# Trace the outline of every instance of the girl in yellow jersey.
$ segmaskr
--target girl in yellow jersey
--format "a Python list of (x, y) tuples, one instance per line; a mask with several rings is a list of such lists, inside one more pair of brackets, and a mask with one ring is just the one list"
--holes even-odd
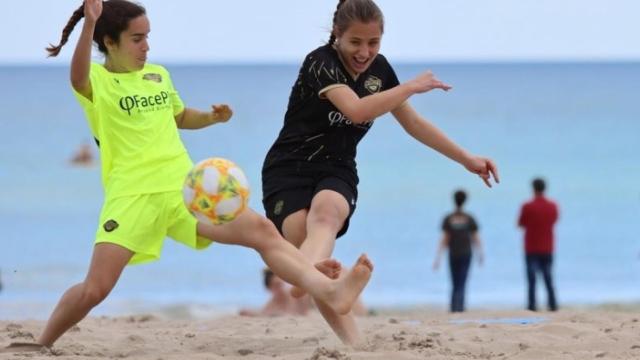
[[(273, 224), (250, 209), (228, 224), (216, 226), (198, 222), (186, 209), (182, 202), (182, 183), (192, 163), (180, 139), (177, 129), (197, 129), (229, 120), (233, 113), (227, 105), (214, 105), (209, 113), (186, 108), (174, 88), (167, 70), (157, 65), (147, 64), (149, 21), (142, 6), (124, 0), (87, 0), (73, 14), (63, 31), (60, 45), (48, 47), (50, 56), (56, 56), (79, 20), (84, 17), (83, 27), (71, 61), (70, 78), (74, 93), (86, 113), (91, 130), (99, 145), (102, 164), (102, 178), (105, 194), (92, 260), (85, 280), (67, 290), (53, 312), (37, 344), (23, 345), (21, 349), (30, 350), (50, 346), (70, 328), (81, 320), (110, 293), (127, 264), (156, 260), (160, 256), (163, 240), (167, 236), (196, 249), (206, 248), (212, 241), (254, 248), (274, 272), (285, 281), (300, 287), (329, 304), (339, 313), (347, 313), (369, 279), (373, 266), (364, 254), (359, 258), (347, 276), (336, 279), (341, 265), (333, 260), (326, 260), (314, 266), (293, 246), (281, 237)], [(104, 65), (90, 62), (92, 42), (96, 43), (99, 51), (105, 55)]]

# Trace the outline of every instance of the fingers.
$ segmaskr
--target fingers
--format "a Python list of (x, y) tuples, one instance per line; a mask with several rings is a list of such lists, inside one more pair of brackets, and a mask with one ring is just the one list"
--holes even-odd
[(426, 84), (427, 88), (427, 92), (428, 90), (437, 89), (441, 89), (445, 91), (452, 89), (451, 85), (446, 84), (438, 79), (433, 73), (430, 69), (424, 73), (425, 86)]
[(490, 181), (490, 175), (481, 173), (479, 176), (484, 182), (487, 186), (491, 188), (492, 186), (491, 182)]
[(214, 115), (218, 120), (225, 121), (229, 120), (232, 116), (233, 112), (229, 106), (225, 104), (221, 104), (219, 105), (212, 105), (212, 111)]
[(487, 163), (487, 169), (489, 172), (493, 177), (496, 183), (500, 183), (497, 166), (490, 160), (488, 160)]
[(214, 112), (231, 112), (231, 110), (229, 106), (225, 104), (221, 104), (217, 105), (212, 105), (212, 108)]
[(494, 181), (497, 183), (501, 182), (500, 181), (497, 166), (489, 159), (485, 159), (485, 168), (477, 174), (482, 178), (482, 179), (488, 187), (492, 187), (490, 180), (493, 176)]
[(84, 2), (85, 10), (84, 8), (85, 15), (95, 16), (99, 16), (102, 9), (102, 0), (85, 0)]
[(450, 85), (446, 84), (441, 81), (434, 78), (432, 80), (431, 87), (434, 89), (442, 89), (446, 91), (450, 89), (451, 87)]
[(438, 88), (439, 88), (445, 91), (450, 91), (448, 90), (452, 89), (452, 86), (449, 85), (441, 82), (439, 82), (439, 84)]

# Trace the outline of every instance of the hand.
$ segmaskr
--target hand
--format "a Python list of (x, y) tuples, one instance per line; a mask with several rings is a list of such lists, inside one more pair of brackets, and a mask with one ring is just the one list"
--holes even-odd
[(465, 168), (469, 171), (480, 176), (480, 177), (485, 183), (488, 187), (492, 187), (490, 180), (492, 176), (496, 183), (500, 183), (497, 167), (492, 160), (487, 158), (475, 156), (471, 156), (469, 160), (464, 164)]
[(441, 89), (447, 91), (451, 89), (451, 86), (442, 82), (436, 78), (430, 70), (421, 74), (409, 82), (414, 86), (414, 91), (417, 93), (424, 93), (434, 89)]
[(220, 104), (222, 105), (212, 105), (212, 118), (213, 118), (215, 122), (226, 122), (232, 117), (233, 113), (231, 109), (228, 105), (224, 104)]
[(85, 20), (90, 21), (95, 23), (101, 15), (103, 6), (103, 0), (84, 0), (84, 14)]

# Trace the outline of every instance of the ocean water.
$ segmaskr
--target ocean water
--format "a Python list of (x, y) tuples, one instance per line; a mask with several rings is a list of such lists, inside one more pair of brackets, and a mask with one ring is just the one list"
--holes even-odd
[[(519, 308), (524, 305), (525, 283), (521, 232), (515, 226), (520, 205), (531, 196), (530, 181), (536, 175), (548, 180), (548, 195), (558, 202), (562, 214), (556, 228), (557, 246), (554, 271), (560, 306), (637, 302), (640, 298), (640, 241), (636, 230), (640, 221), (640, 101), (640, 64), (426, 64), (400, 65), (395, 68), (402, 82), (428, 68), (455, 88), (448, 93), (436, 92), (411, 97), (411, 104), (466, 149), (495, 158), (503, 182), (491, 189), (458, 165), (409, 138), (391, 116), (381, 117), (359, 147), (360, 199), (348, 233), (338, 241), (334, 256), (348, 265), (363, 251), (375, 262), (375, 273), (362, 298), (371, 307), (424, 306), (447, 308), (450, 284), (446, 265), (436, 272), (430, 269), (440, 235), (440, 220), (452, 207), (452, 192), (459, 187), (469, 191), (468, 209), (478, 220), (486, 255), (485, 265), (471, 268), (467, 294), (468, 308)], [(65, 289), (85, 277), (102, 200), (99, 167), (79, 168), (69, 166), (68, 160), (80, 144), (93, 141), (80, 108), (71, 94), (66, 67), (4, 67), (0, 67), (2, 114), (0, 121), (0, 272), (3, 288), (0, 294), (0, 319), (46, 318)], [(231, 122), (196, 131), (182, 131), (182, 137), (194, 160), (216, 155), (232, 159), (243, 167), (252, 185), (251, 207), (261, 212), (260, 170), (263, 157), (280, 129), (291, 85), (297, 74), (297, 65), (180, 66), (167, 65), (186, 105), (206, 110), (213, 103), (230, 103), (235, 113)], [(199, 253), (167, 240), (161, 261), (127, 268), (113, 293), (92, 314), (119, 315), (146, 312), (175, 316), (209, 316), (236, 311), (240, 307), (260, 306), (268, 297), (261, 284), (262, 262), (256, 253), (248, 249), (217, 244)], [(544, 293), (540, 285), (539, 300), (544, 305)]]

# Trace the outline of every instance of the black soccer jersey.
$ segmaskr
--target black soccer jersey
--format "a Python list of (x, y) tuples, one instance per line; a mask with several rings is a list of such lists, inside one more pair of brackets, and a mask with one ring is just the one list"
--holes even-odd
[(307, 55), (291, 92), (282, 130), (266, 157), (263, 172), (273, 167), (302, 166), (307, 162), (311, 167), (313, 163), (329, 163), (352, 169), (355, 175), (355, 166), (356, 146), (372, 125), (372, 121), (361, 125), (353, 123), (327, 99), (319, 93), (331, 85), (342, 84), (350, 87), (361, 98), (399, 85), (396, 74), (384, 56), (378, 54), (368, 69), (354, 80), (339, 59), (337, 51), (329, 44), (318, 48)]
[(472, 234), (478, 231), (478, 224), (472, 216), (462, 211), (457, 211), (445, 217), (442, 224), (442, 230), (449, 235), (449, 257), (455, 257), (467, 256), (471, 255), (472, 249)]

